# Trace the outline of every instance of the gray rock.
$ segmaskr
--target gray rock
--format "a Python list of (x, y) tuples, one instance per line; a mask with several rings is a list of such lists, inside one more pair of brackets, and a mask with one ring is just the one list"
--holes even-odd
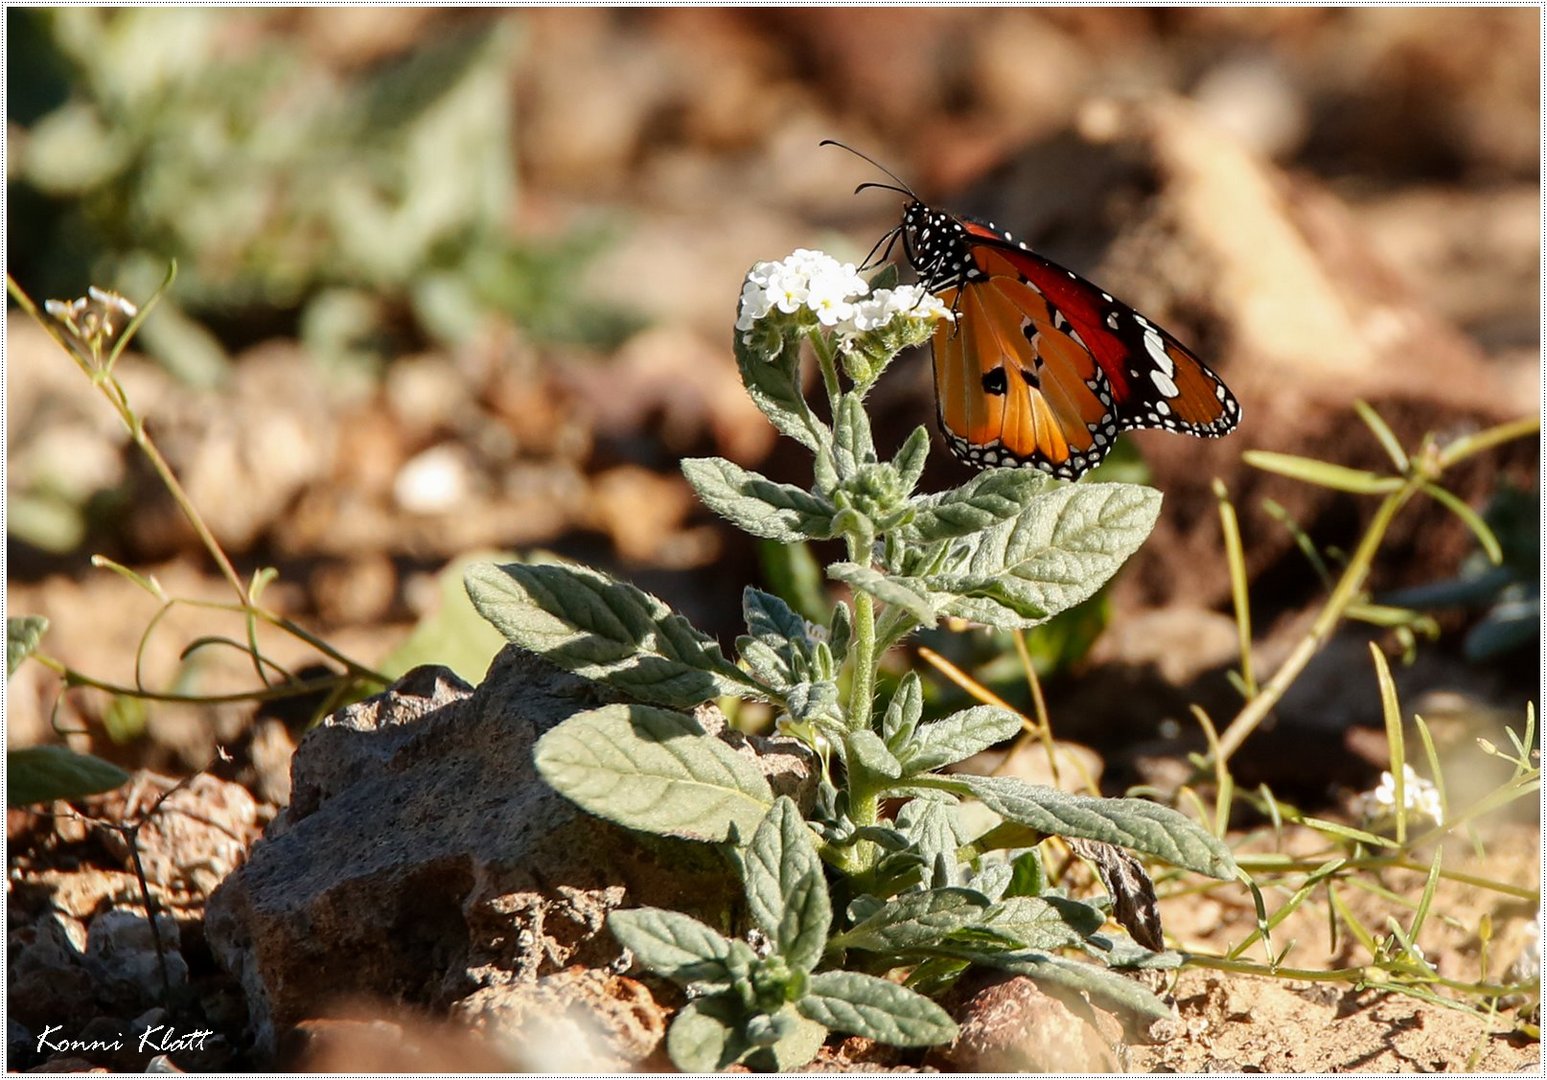
[[(636, 834), (587, 815), (543, 783), (531, 763), (537, 737), (576, 712), (617, 700), (609, 691), (514, 648), (506, 648), (476, 692), (445, 668), (416, 668), (387, 692), (337, 712), (303, 739), (292, 762), (293, 801), (208, 901), (206, 935), (217, 958), (238, 977), (248, 998), (258, 1053), (272, 1056), (284, 1031), (338, 999), (363, 996), (392, 999), (441, 1013), (483, 988), (537, 980), (568, 967), (617, 968), (623, 952), (603, 927), (610, 909), (648, 904), (718, 916), (733, 899), (734, 876), (714, 848)], [(755, 740), (727, 731), (715, 710), (700, 710), (700, 722), (761, 764), (775, 789), (798, 796), (812, 783), (803, 749), (789, 740)]]
[[(115, 1001), (122, 1003), (141, 1003), (161, 1000), (166, 990), (184, 986), (188, 980), (188, 965), (180, 951), (180, 933), (176, 922), (170, 915), (158, 914), (156, 922), (162, 948), (159, 958), (148, 920), (142, 913), (126, 909), (109, 909), (92, 918), (87, 930), (86, 967)], [(165, 960), (165, 979), (161, 966)]]

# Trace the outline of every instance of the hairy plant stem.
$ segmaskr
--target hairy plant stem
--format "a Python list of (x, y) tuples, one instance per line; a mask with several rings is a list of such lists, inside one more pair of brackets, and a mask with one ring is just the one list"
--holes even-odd
[(836, 421), (842, 391), (836, 364), (836, 358), (831, 345), (817, 327), (809, 331), (808, 336), (818, 360), (833, 419)]
[[(854, 637), (850, 648), (851, 670), (847, 716), (849, 731), (871, 730), (875, 680), (878, 661), (875, 600), (870, 594), (856, 589), (854, 596)], [(863, 769), (857, 767), (856, 754), (847, 755), (850, 764), (849, 783), (849, 814), (857, 826), (875, 825), (879, 815), (879, 793), (871, 789)], [(851, 534), (847, 537), (851, 561), (869, 563), (871, 543), (868, 537)], [(869, 868), (878, 853), (871, 844), (856, 844), (853, 850), (862, 868)]]
[[(878, 641), (876, 601), (869, 593), (855, 589), (853, 596), (854, 627), (852, 643), (849, 650), (850, 682), (846, 713), (848, 731), (871, 730), (875, 681), (879, 657), (891, 643), (883, 638)], [(849, 817), (858, 826), (874, 825), (879, 817), (879, 795), (853, 753), (848, 753), (849, 769)], [(817, 327), (808, 334), (819, 364), (832, 416), (835, 421), (840, 414), (843, 394), (834, 348)], [(848, 560), (866, 566), (872, 565), (875, 537), (871, 526), (847, 530), (845, 537)], [(848, 872), (862, 872), (873, 865), (879, 851), (872, 843), (861, 842), (845, 850), (841, 857)], [(838, 475), (840, 482), (848, 479), (840, 464)]]

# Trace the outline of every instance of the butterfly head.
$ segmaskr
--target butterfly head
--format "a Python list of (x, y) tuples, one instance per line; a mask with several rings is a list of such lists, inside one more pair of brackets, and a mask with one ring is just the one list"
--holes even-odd
[(915, 198), (905, 206), (900, 227), (906, 255), (922, 286), (931, 293), (964, 283), (979, 275), (971, 256), (967, 231), (961, 222), (950, 214), (932, 209)]

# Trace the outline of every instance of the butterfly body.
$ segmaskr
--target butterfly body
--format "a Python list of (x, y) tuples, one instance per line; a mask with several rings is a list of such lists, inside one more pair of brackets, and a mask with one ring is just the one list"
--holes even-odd
[(956, 312), (955, 323), (942, 324), (932, 340), (939, 421), (954, 456), (979, 467), (1010, 465), (1033, 467), (1073, 480), (1100, 462), (1120, 432), (1142, 427), (1213, 438), (1230, 432), (1240, 420), (1240, 406), (1223, 382), (1173, 336), (1099, 287), (1038, 254), (993, 225), (935, 210), (915, 198), (906, 205), (899, 228), (905, 254), (922, 284)]

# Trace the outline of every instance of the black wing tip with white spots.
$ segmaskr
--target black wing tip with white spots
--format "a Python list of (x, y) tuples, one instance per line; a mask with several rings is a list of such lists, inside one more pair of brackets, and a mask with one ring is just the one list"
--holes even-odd
[(1166, 411), (1170, 408), (1163, 399), (1148, 400), (1142, 403), (1143, 410), (1118, 414), (1118, 429), (1122, 431), (1137, 430), (1161, 430), (1203, 438), (1220, 438), (1233, 432), (1239, 426), (1242, 411), (1238, 401), (1223, 383), (1215, 377), (1215, 394), (1221, 405), (1221, 414), (1213, 420), (1202, 424), (1183, 421)]
[(1000, 467), (1034, 468), (1059, 479), (1074, 481), (1100, 463), (1109, 447), (1094, 447), (1082, 454), (1073, 454), (1063, 462), (1056, 463), (1039, 453), (1024, 457), (1011, 452), (996, 440), (989, 444), (974, 444), (941, 425), (949, 449), (957, 459), (970, 466), (980, 469)]

